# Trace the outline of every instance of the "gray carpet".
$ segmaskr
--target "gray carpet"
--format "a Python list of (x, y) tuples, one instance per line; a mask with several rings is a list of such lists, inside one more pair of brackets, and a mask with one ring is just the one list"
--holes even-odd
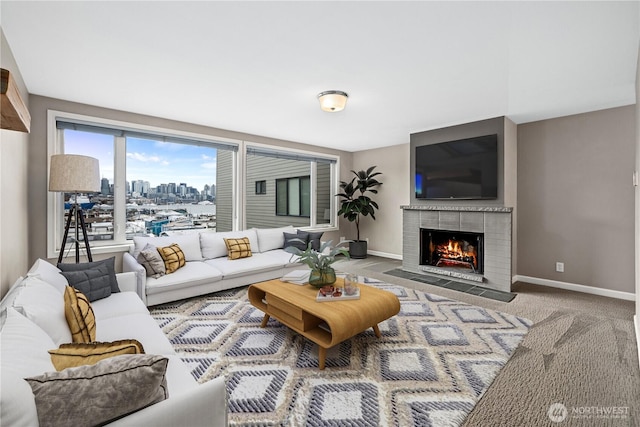
[[(387, 275), (382, 273), (399, 265), (374, 257), (359, 261), (340, 261), (337, 268), (455, 299), (468, 303), (530, 319), (534, 324), (511, 358), (466, 419), (462, 426), (640, 426), (640, 372), (638, 366), (637, 344), (633, 325), (634, 303), (631, 302), (517, 282), (512, 289), (519, 295), (511, 302), (505, 303)], [(565, 419), (558, 423), (552, 422), (548, 414), (549, 408), (558, 402), (552, 415)]]

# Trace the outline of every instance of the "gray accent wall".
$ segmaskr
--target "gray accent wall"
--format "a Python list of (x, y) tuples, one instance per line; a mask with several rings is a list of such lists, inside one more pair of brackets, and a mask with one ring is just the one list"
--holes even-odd
[[(1, 129), (0, 134), (0, 279), (0, 295), (5, 295), (9, 288), (20, 276), (24, 276), (29, 268), (28, 245), (30, 230), (30, 223), (27, 214), (29, 210), (28, 199), (30, 187), (28, 168), (29, 133)], [(29, 102), (27, 90), (11, 50), (0, 28), (0, 66), (9, 71), (16, 82), (22, 98), (28, 108)]]
[[(634, 293), (634, 191), (632, 177), (635, 166), (635, 106), (628, 106), (518, 125), (518, 209), (517, 274), (539, 278)], [(565, 273), (555, 272), (555, 262), (564, 262)]]

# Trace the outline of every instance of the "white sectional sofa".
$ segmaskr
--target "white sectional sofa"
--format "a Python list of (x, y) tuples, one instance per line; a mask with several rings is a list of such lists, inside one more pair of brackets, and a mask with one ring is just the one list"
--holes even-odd
[[(20, 278), (8, 292), (0, 303), (1, 324), (0, 335), (1, 392), (0, 397), (0, 426), (39, 426), (38, 411), (32, 389), (24, 378), (32, 377), (55, 371), (48, 350), (57, 349), (62, 343), (71, 342), (71, 333), (64, 314), (64, 290), (68, 282), (57, 268), (45, 261), (38, 259), (24, 279)], [(167, 399), (110, 422), (113, 426), (227, 426), (225, 379), (220, 377), (199, 386), (195, 380), (136, 293), (136, 276), (130, 272), (116, 275), (120, 292), (92, 302), (91, 306), (95, 315), (96, 341), (138, 340), (143, 346), (146, 354), (163, 356), (167, 358), (166, 379), (168, 394)]]
[[(296, 234), (296, 228), (290, 227), (259, 229), (255, 228), (243, 231), (223, 232), (206, 232), (157, 237), (134, 237), (134, 244), (131, 250), (123, 255), (123, 272), (135, 272), (137, 280), (137, 292), (143, 301), (149, 306), (233, 288), (284, 276), (289, 271), (306, 267), (299, 263), (292, 262), (292, 256), (283, 249), (285, 242), (284, 233)], [(185, 255), (186, 265), (174, 272), (157, 278), (147, 276), (146, 270), (137, 260), (139, 253), (148, 244), (158, 247), (166, 246), (177, 243)], [(250, 242), (252, 256), (235, 260), (228, 259), (224, 238), (241, 238), (246, 236)]]

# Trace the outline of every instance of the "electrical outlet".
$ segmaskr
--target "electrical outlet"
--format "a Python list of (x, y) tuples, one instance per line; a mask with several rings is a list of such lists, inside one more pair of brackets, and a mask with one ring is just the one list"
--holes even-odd
[(556, 262), (556, 272), (560, 272), (560, 273), (564, 272), (564, 263), (562, 262)]
[(340, 236), (340, 242), (345, 241), (345, 236)]

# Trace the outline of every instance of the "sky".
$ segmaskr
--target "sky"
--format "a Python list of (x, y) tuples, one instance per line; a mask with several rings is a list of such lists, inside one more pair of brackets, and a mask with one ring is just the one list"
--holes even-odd
[[(210, 185), (216, 183), (217, 150), (214, 148), (133, 138), (127, 137), (126, 180), (130, 182), (138, 180), (148, 181), (152, 187), (172, 182), (177, 184), (184, 183), (201, 191), (206, 184)], [(93, 157), (99, 160), (101, 178), (108, 178), (113, 184), (114, 159), (114, 136), (71, 130), (65, 130), (65, 145), (64, 152), (68, 154), (80, 154)]]

